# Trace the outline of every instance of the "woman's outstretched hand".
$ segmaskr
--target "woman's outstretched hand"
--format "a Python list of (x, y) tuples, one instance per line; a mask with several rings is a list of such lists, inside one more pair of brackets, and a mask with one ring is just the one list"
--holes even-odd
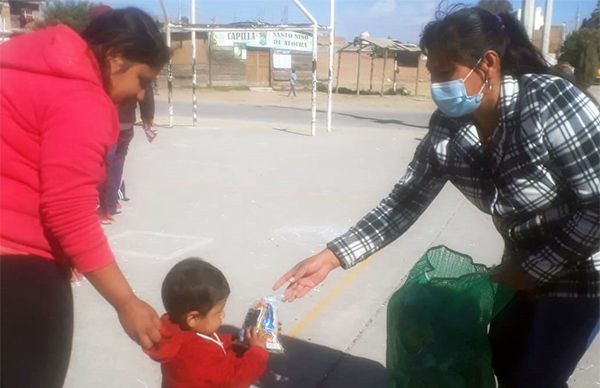
[(273, 286), (273, 291), (281, 288), (285, 283), (289, 283), (284, 293), (283, 300), (290, 302), (302, 297), (312, 289), (323, 281), (332, 270), (340, 266), (340, 261), (331, 250), (325, 249), (318, 254), (301, 261), (279, 279)]

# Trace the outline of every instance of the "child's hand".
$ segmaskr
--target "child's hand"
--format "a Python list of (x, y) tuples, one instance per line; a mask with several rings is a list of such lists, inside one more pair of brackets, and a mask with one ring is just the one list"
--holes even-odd
[(253, 328), (246, 329), (246, 337), (251, 347), (252, 346), (257, 346), (262, 348), (266, 348), (266, 343), (268, 338), (268, 334), (262, 330), (255, 327), (251, 327)]

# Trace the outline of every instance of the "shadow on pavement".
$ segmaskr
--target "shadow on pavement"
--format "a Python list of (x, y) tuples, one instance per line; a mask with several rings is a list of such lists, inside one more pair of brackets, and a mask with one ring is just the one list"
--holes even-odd
[[(372, 360), (351, 355), (335, 349), (286, 336), (281, 336), (280, 340), (285, 349), (285, 354), (271, 354), (267, 372), (255, 386), (262, 388), (373, 388), (386, 387), (387, 383), (386, 371), (383, 365)], [(224, 332), (238, 331), (235, 327), (229, 326), (223, 328)]]
[(381, 124), (390, 124), (406, 126), (416, 128), (427, 129), (430, 127), (426, 125), (411, 124), (405, 122), (401, 120), (389, 119), (380, 119), (372, 117), (362, 116), (346, 113), (334, 113), (337, 115), (350, 117), (355, 119), (364, 120), (369, 120), (374, 123)]
[(292, 130), (285, 128), (283, 128), (273, 127), (273, 131), (274, 130), (291, 134), (302, 136), (306, 136), (311, 137), (311, 134), (309, 133), (305, 133)]
[[(430, 127), (427, 125), (423, 125), (407, 123), (405, 121), (392, 119), (381, 119), (374, 117), (356, 115), (356, 114), (337, 112), (333, 112), (333, 115), (344, 116), (360, 120), (368, 120), (374, 123), (386, 125), (384, 124), (400, 125), (415, 128), (427, 129)], [(287, 110), (296, 110), (309, 112), (312, 109), (308, 108), (290, 107), (271, 105), (261, 105), (263, 106), (256, 105), (256, 108), (263, 108), (263, 107), (284, 109)], [(321, 109), (317, 109), (317, 113), (326, 113), (326, 111)]]

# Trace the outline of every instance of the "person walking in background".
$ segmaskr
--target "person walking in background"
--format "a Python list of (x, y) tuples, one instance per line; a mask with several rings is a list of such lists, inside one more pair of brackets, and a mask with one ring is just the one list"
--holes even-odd
[(157, 134), (153, 129), (153, 121), (155, 109), (153, 87), (149, 84), (145, 89), (144, 94), (144, 98), (140, 101), (127, 104), (119, 108), (118, 112), (120, 129), (119, 137), (116, 144), (111, 147), (106, 157), (107, 175), (105, 183), (100, 187), (99, 194), (99, 215), (103, 224), (109, 224), (114, 221), (113, 216), (120, 212), (119, 196), (119, 192), (122, 188), (122, 195), (125, 196), (125, 185), (122, 179), (125, 161), (128, 151), (129, 145), (134, 135), (134, 126), (136, 119), (136, 107), (139, 104), (143, 129), (148, 141), (152, 142)]
[(5, 387), (34, 388), (57, 388), (63, 385), (70, 357), (73, 329), (73, 301), (70, 278), (72, 268), (84, 274), (92, 285), (115, 309), (123, 329), (137, 343), (147, 349), (160, 340), (160, 320), (154, 309), (136, 296), (117, 264), (97, 218), (98, 186), (105, 176), (105, 155), (118, 138), (119, 128), (115, 105), (122, 106), (143, 98), (145, 89), (169, 60), (170, 52), (157, 25), (149, 15), (135, 7), (106, 12), (93, 19), (81, 35), (61, 24), (14, 38), (0, 46), (0, 68), (2, 75), (0, 128), (2, 132), (0, 147), (0, 216), (1, 351), (0, 386)]
[(295, 69), (296, 68), (292, 68), (291, 73), (289, 78), (289, 82), (290, 88), (287, 96), (289, 97), (289, 96), (293, 94), (294, 98), (296, 96), (296, 92), (297, 76)]

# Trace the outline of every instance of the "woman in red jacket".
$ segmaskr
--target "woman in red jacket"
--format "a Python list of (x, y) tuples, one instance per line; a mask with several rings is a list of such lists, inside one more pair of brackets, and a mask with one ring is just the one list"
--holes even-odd
[(69, 277), (71, 267), (83, 273), (100, 294), (115, 308), (123, 328), (131, 338), (146, 348), (159, 340), (160, 321), (155, 311), (135, 295), (116, 263), (97, 218), (97, 187), (105, 175), (104, 158), (108, 149), (116, 140), (119, 130), (115, 106), (143, 98), (144, 87), (152, 82), (170, 56), (156, 23), (146, 13), (134, 8), (110, 11), (95, 18), (81, 36), (62, 24), (15, 38), (0, 46), (1, 95), (0, 196), (1, 350), (1, 387), (59, 387), (63, 385), (70, 355), (73, 326), (73, 305)]

